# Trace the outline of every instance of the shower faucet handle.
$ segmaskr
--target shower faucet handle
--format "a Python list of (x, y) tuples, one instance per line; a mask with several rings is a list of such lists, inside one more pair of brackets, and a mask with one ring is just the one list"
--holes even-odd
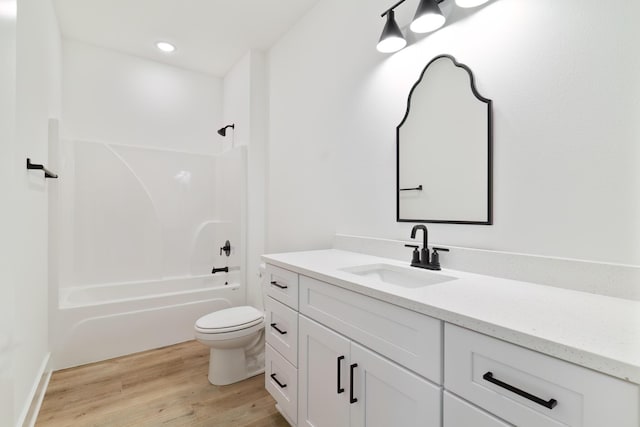
[(231, 247), (229, 239), (228, 241), (227, 239), (224, 246), (220, 248), (220, 256), (222, 256), (223, 251), (227, 257), (229, 257), (231, 252)]

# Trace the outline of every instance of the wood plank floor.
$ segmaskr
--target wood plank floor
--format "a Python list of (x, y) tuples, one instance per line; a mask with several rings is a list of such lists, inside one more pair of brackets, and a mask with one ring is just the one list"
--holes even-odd
[(44, 399), (36, 425), (42, 427), (81, 426), (209, 426), (284, 427), (289, 425), (274, 408), (275, 402), (264, 388), (264, 374), (239, 383), (227, 386), (213, 386), (207, 380), (209, 349), (196, 341), (189, 342), (74, 368), (54, 372)]

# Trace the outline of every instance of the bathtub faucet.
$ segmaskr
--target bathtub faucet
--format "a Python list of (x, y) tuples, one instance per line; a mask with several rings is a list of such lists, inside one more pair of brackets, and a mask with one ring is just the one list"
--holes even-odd
[(218, 268), (213, 267), (212, 272), (212, 274), (214, 274), (218, 272), (224, 272), (228, 273), (229, 271), (228, 267)]

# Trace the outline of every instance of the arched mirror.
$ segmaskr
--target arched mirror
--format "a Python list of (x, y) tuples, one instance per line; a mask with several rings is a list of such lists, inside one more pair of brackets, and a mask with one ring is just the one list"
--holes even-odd
[(471, 70), (447, 54), (435, 58), (429, 62), (409, 94), (405, 116), (397, 128), (397, 222), (423, 222), (492, 225), (492, 155), (491, 100), (484, 98), (477, 92)]

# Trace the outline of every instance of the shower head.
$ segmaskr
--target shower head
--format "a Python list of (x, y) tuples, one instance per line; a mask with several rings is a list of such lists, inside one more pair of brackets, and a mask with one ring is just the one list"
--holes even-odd
[(218, 130), (217, 133), (222, 136), (226, 136), (226, 130), (227, 128), (231, 128), (234, 129), (234, 124), (230, 124), (232, 125), (228, 125)]

